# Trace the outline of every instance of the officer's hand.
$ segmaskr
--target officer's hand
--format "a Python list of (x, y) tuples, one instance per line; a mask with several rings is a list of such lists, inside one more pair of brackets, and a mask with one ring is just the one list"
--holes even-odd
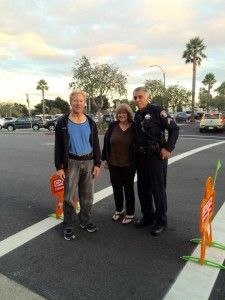
[(164, 159), (168, 159), (170, 155), (170, 152), (168, 151), (164, 148), (162, 148), (160, 154), (161, 158)]
[(63, 169), (59, 170), (56, 172), (56, 176), (57, 174), (61, 180), (64, 181), (65, 177), (65, 173)]
[(110, 168), (108, 166), (108, 164), (106, 160), (101, 163), (103, 163), (103, 167), (106, 169)]

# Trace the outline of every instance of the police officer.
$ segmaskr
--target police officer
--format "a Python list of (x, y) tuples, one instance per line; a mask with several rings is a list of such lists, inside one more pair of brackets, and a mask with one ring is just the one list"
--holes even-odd
[[(133, 93), (133, 98), (138, 109), (135, 115), (136, 143), (136, 162), (138, 182), (137, 181), (138, 192), (143, 218), (137, 221), (135, 225), (136, 228), (141, 228), (152, 224), (151, 235), (158, 236), (167, 228), (167, 206), (166, 185), (167, 167), (168, 159), (172, 150), (174, 149), (179, 133), (179, 128), (173, 120), (162, 107), (149, 104), (149, 94), (145, 87), (137, 87)], [(168, 139), (165, 138), (165, 130), (168, 130)]]

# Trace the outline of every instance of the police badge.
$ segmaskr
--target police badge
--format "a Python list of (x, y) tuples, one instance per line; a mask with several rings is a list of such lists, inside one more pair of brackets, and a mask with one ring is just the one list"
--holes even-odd
[(163, 109), (160, 113), (161, 118), (166, 118), (167, 116), (167, 112), (164, 110)]

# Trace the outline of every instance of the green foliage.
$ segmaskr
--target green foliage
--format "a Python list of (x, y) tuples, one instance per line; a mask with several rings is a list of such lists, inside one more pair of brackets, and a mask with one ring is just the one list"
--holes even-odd
[(100, 118), (97, 124), (98, 130), (99, 131), (106, 131), (108, 127), (108, 124), (106, 123), (101, 119)]
[(28, 110), (25, 105), (20, 104), (16, 103), (3, 102), (1, 103), (0, 104), (0, 116), (5, 117), (9, 116), (16, 117), (16, 118), (22, 115), (28, 114)]
[(90, 104), (91, 106), (89, 111), (89, 109), (87, 110), (91, 113), (97, 113), (100, 106), (102, 105), (102, 109), (101, 109), (102, 111), (107, 109), (109, 106), (109, 102), (105, 95), (104, 97), (103, 95), (102, 99), (100, 96), (94, 98), (94, 102), (93, 100), (92, 102), (90, 97), (88, 97), (88, 104), (89, 106), (89, 102), (90, 100)]
[(220, 86), (216, 89), (213, 91), (215, 91), (219, 94), (217, 95), (221, 95), (225, 96), (225, 81), (223, 82), (222, 82)]
[(172, 108), (174, 112), (176, 108), (180, 106), (189, 104), (190, 102), (191, 92), (186, 89), (183, 87), (177, 84), (175, 85), (170, 85), (167, 90), (168, 104), (169, 107), (173, 107)]
[(126, 94), (127, 75), (122, 73), (117, 66), (113, 65), (106, 64), (90, 63), (89, 59), (85, 56), (82, 56), (82, 58), (74, 62), (75, 66), (73, 69), (73, 77), (74, 81), (69, 84), (69, 88), (73, 90), (76, 89), (81, 89), (87, 93), (88, 97), (93, 104), (93, 107), (97, 107), (97, 111), (102, 111), (104, 104), (104, 97), (122, 95)]
[(37, 84), (36, 90), (39, 90), (44, 91), (49, 89), (47, 82), (43, 79), (41, 79)]
[(164, 85), (162, 81), (163, 80), (146, 80), (144, 84), (145, 88), (150, 92), (151, 98), (152, 99), (156, 97), (157, 96), (164, 96)]
[(204, 51), (206, 47), (203, 42), (203, 39), (200, 39), (200, 37), (196, 37), (191, 39), (190, 40), (186, 45), (186, 49), (183, 53), (182, 57), (183, 59), (184, 57), (186, 65), (188, 63), (197, 64), (199, 67), (201, 64), (201, 62), (203, 58), (207, 58), (207, 56), (202, 52)]
[[(58, 96), (55, 100), (51, 100), (45, 99), (45, 103), (46, 105), (45, 109), (48, 114), (58, 114), (63, 113), (61, 114), (69, 113), (70, 111), (70, 107), (68, 102), (64, 100), (59, 97)], [(34, 108), (35, 108), (34, 111), (35, 114), (41, 114), (42, 112), (42, 103), (38, 103)]]
[[(129, 101), (128, 99), (122, 99), (121, 101), (120, 99), (120, 104), (124, 103), (128, 104), (131, 108), (134, 113), (136, 111), (136, 107), (134, 102), (133, 100)], [(113, 103), (112, 109), (113, 108), (115, 111), (116, 107), (116, 103), (118, 99), (116, 99), (112, 101)]]
[(56, 108), (58, 108), (63, 114), (71, 112), (70, 111), (70, 106), (68, 102), (64, 100), (59, 97), (57, 97), (54, 102), (54, 103), (53, 107)]
[(224, 111), (225, 109), (225, 96), (223, 95), (219, 95), (215, 97), (214, 97), (211, 102), (211, 104), (210, 102), (212, 108), (217, 109), (219, 110), (217, 111)]
[(194, 116), (195, 98), (196, 78), (196, 70), (197, 66), (200, 66), (201, 64), (202, 59), (208, 57), (204, 54), (203, 50), (204, 51), (206, 47), (203, 42), (203, 39), (198, 38), (200, 37), (196, 37), (191, 39), (190, 40), (186, 45), (186, 49), (183, 53), (182, 58), (184, 58), (186, 64), (191, 63), (193, 64), (192, 86), (192, 121), (194, 121)]
[(200, 88), (199, 91), (199, 97), (198, 95), (199, 101), (199, 107), (200, 107), (204, 109), (206, 109), (208, 100), (208, 93), (206, 89), (204, 88)]
[(207, 73), (205, 77), (202, 82), (204, 85), (208, 87), (207, 94), (207, 109), (209, 112), (210, 102), (210, 98), (212, 98), (210, 94), (210, 91), (215, 83), (216, 83), (215, 75), (212, 73)]
[(49, 89), (47, 82), (43, 79), (41, 79), (37, 84), (36, 90), (41, 90), (42, 92), (42, 112), (44, 118), (45, 116), (45, 96), (44, 98), (45, 94), (45, 91)]

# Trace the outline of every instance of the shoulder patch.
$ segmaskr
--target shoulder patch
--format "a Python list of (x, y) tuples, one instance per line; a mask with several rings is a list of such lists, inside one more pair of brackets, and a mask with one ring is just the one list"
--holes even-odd
[(161, 118), (166, 118), (167, 116), (167, 112), (164, 110), (163, 109), (160, 113)]

